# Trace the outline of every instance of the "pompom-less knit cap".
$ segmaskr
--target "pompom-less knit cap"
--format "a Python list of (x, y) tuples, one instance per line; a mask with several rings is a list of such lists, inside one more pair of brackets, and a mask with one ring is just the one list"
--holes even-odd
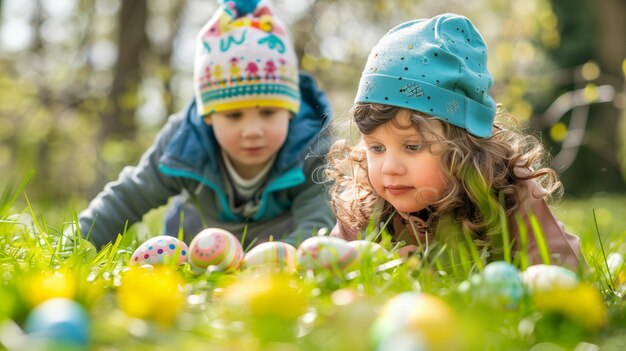
[(487, 48), (481, 36), (469, 19), (455, 14), (443, 14), (430, 19), (419, 19), (404, 23), (390, 30), (371, 51), (361, 78), (355, 103), (378, 103), (416, 110), (436, 117), (444, 121), (465, 129), (470, 133), (482, 138), (491, 136), (496, 105), (488, 93), (494, 81), (487, 67)]
[(236, 109), (260, 107), (277, 107), (284, 108), (296, 114), (299, 110), (300, 94), (298, 83), (298, 74), (297, 57), (283, 24), (275, 14), (268, 0), (228, 0), (223, 2), (215, 14), (200, 31), (197, 37), (194, 73), (194, 92), (199, 116)]

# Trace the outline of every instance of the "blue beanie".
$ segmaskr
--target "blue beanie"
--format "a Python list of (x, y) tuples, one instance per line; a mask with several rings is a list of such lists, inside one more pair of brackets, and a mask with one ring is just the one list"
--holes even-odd
[(483, 138), (491, 136), (496, 105), (488, 93), (494, 81), (487, 67), (487, 48), (481, 36), (469, 19), (455, 14), (443, 14), (429, 19), (419, 19), (404, 23), (390, 30), (371, 51), (360, 81), (355, 103), (376, 103), (417, 110), (467, 130), (471, 134)]

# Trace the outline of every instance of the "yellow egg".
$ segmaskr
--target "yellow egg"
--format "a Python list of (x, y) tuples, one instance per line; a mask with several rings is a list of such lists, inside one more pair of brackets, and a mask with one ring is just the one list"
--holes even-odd
[(372, 328), (373, 338), (377, 344), (385, 343), (390, 338), (409, 332), (417, 333), (425, 342), (428, 350), (446, 350), (453, 349), (457, 346), (458, 324), (454, 312), (446, 302), (433, 295), (421, 293), (405, 292), (397, 295), (390, 299), (383, 307), (378, 318)]
[(278, 317), (285, 320), (294, 320), (306, 312), (307, 308), (307, 301), (305, 293), (297, 280), (286, 274), (262, 274), (254, 276), (243, 276), (236, 282), (226, 287), (223, 293), (223, 301), (229, 311), (235, 314), (243, 314), (238, 317), (258, 317), (269, 316)]
[(26, 278), (26, 282), (23, 286), (24, 290), (24, 295), (31, 306), (35, 306), (51, 298), (62, 297), (72, 299), (75, 297), (76, 289), (76, 278), (72, 273), (65, 270), (53, 270), (49, 271), (39, 272), (30, 277)]
[(139, 267), (134, 267), (123, 273), (121, 280), (121, 284), (117, 291), (117, 300), (120, 308), (129, 315), (137, 318), (146, 319), (152, 319), (162, 325), (171, 325), (185, 305), (185, 296), (181, 289), (183, 282), (182, 278), (178, 272), (167, 266), (157, 266), (150, 270)]
[(569, 319), (582, 325), (591, 330), (596, 330), (606, 325), (608, 318), (608, 311), (601, 294), (594, 286), (586, 282), (582, 282), (574, 286), (558, 287), (548, 290), (536, 292), (533, 296), (533, 301), (537, 310), (544, 312), (559, 312)]

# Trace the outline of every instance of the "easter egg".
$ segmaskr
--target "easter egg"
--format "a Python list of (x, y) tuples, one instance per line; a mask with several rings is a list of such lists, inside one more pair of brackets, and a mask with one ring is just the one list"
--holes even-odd
[(539, 292), (545, 292), (557, 288), (565, 289), (574, 287), (579, 284), (579, 280), (576, 274), (572, 271), (561, 266), (542, 264), (530, 266), (521, 274), (522, 280), (528, 291), (532, 294)]
[(178, 265), (184, 264), (187, 260), (189, 251), (188, 247), (185, 243), (174, 237), (166, 235), (162, 235), (148, 239), (135, 250), (130, 260), (130, 265), (137, 265), (141, 266), (146, 265), (167, 264), (177, 256)]
[(480, 288), (482, 298), (489, 302), (496, 307), (500, 307), (513, 308), (517, 307), (525, 295), (525, 288), (519, 271), (516, 266), (504, 261), (496, 261), (488, 264), (481, 273), (482, 285)]
[(121, 274), (120, 284), (116, 292), (117, 304), (127, 315), (142, 319), (152, 319), (164, 326), (169, 326), (174, 322), (185, 305), (186, 296), (182, 289), (184, 282), (179, 272), (172, 267), (165, 265), (157, 265), (150, 269), (137, 266), (132, 267)]
[(614, 253), (609, 254), (606, 260), (606, 264), (612, 276), (615, 276), (621, 272), (625, 267), (625, 263), (623, 255), (617, 252), (612, 252)]
[(626, 263), (623, 255), (617, 252), (612, 252), (614, 253), (609, 254), (606, 261), (606, 265), (610, 274), (610, 277), (613, 281), (613, 286), (616, 291), (623, 295), (626, 291)]
[(348, 242), (348, 245), (355, 248), (358, 252), (361, 260), (367, 260), (377, 265), (389, 261), (389, 252), (379, 244), (371, 241), (365, 240), (354, 240)]
[(295, 266), (296, 248), (287, 243), (281, 242), (267, 242), (257, 245), (245, 254), (243, 265), (247, 268), (268, 269), (275, 270), (273, 269), (284, 270), (287, 272), (291, 272), (295, 271)]
[(348, 271), (358, 260), (358, 253), (357, 249), (349, 245), (348, 242), (342, 239), (328, 236), (315, 236), (307, 239), (301, 243), (297, 250), (297, 266), (302, 269), (342, 271)]
[(77, 282), (75, 275), (69, 269), (56, 269), (54, 270), (49, 270), (37, 271), (31, 275), (27, 275), (22, 288), (25, 299), (31, 306), (35, 306), (49, 299), (60, 297), (71, 299), (76, 298)]
[(29, 338), (41, 343), (54, 345), (62, 344), (78, 346), (84, 346), (88, 345), (90, 320), (87, 313), (80, 304), (71, 299), (59, 297), (50, 299), (40, 304), (33, 309), (28, 316), (25, 323), (25, 331), (29, 334)]
[(408, 334), (415, 334), (416, 338), (405, 341), (413, 347), (408, 350), (419, 350), (423, 349), (441, 350), (456, 349), (458, 328), (456, 317), (453, 311), (446, 302), (433, 295), (413, 292), (403, 292), (393, 297), (383, 305), (379, 315), (370, 329), (373, 343), (381, 350), (381, 346), (389, 344), (391, 339)]
[(283, 272), (263, 272), (248, 275), (225, 287), (217, 310), (220, 320), (227, 322), (232, 320), (239, 321), (245, 326), (245, 330), (250, 332), (260, 340), (288, 342), (294, 342), (298, 332), (294, 327), (297, 323), (298, 319), (308, 311), (308, 304), (307, 295), (299, 280)]
[(194, 272), (198, 274), (204, 272), (209, 268), (217, 271), (230, 272), (239, 268), (244, 256), (244, 251), (238, 239), (231, 233), (225, 230), (218, 228), (207, 228), (198, 233), (193, 239), (190, 245), (189, 262)]
[(386, 256), (390, 253), (379, 244), (371, 241), (365, 240), (354, 240), (348, 242), (348, 245), (355, 248), (360, 253), (364, 253), (372, 255), (377, 255), (381, 254)]

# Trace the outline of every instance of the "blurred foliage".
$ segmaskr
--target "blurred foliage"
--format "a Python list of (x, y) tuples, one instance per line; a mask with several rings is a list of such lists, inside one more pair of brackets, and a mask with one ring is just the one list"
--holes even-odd
[[(123, 166), (135, 164), (169, 114), (181, 109), (192, 99), (192, 76), (195, 32), (210, 18), (218, 3), (212, 0), (136, 0), (131, 2), (118, 0), (77, 0), (35, 1), (5, 0), (1, 4), (0, 33), (0, 174), (22, 177), (31, 169), (37, 172), (28, 189), (30, 197), (42, 206), (82, 208), (110, 180), (114, 180)], [(575, 154), (575, 162), (562, 168), (566, 191), (576, 194), (588, 194), (602, 190), (624, 191), (625, 152), (620, 150), (626, 131), (618, 123), (623, 120), (624, 56), (623, 25), (607, 14), (624, 13), (622, 3), (605, 0), (596, 3), (588, 0), (563, 1), (449, 0), (435, 2), (404, 0), (274, 0), (278, 13), (290, 27), (303, 69), (313, 73), (328, 92), (337, 118), (345, 118), (351, 105), (368, 51), (388, 29), (404, 21), (431, 16), (444, 12), (458, 12), (467, 16), (478, 26), (490, 49), (490, 68), (496, 80), (491, 95), (522, 121), (544, 132), (542, 137), (556, 156), (568, 136), (578, 132), (570, 122), (569, 111), (554, 123), (545, 123), (543, 113), (560, 94), (592, 83), (598, 86), (610, 84), (615, 90), (613, 104), (596, 104), (587, 112), (593, 116)], [(619, 43), (598, 39), (599, 34), (618, 30)], [(598, 73), (585, 76), (581, 67), (587, 63), (594, 64)], [(590, 174), (597, 180), (589, 183)], [(590, 97), (588, 103), (598, 102)]]

